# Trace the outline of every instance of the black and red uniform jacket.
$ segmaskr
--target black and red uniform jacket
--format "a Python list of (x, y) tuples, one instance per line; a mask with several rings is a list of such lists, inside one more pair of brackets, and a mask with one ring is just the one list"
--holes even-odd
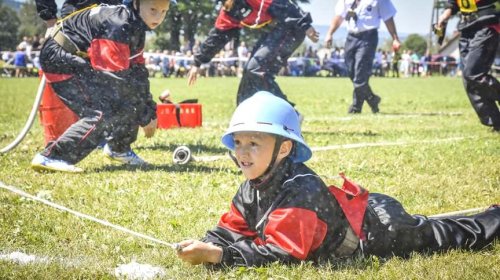
[[(90, 6), (94, 4), (102, 4), (117, 5), (122, 3), (122, 0), (66, 0), (63, 4), (61, 10), (61, 18), (69, 14), (74, 11)], [(52, 19), (57, 19), (57, 4), (55, 0), (35, 0), (38, 16), (39, 14), (40, 18), (46, 21)]]
[(60, 82), (75, 76), (87, 76), (86, 80), (90, 82), (99, 83), (104, 86), (125, 102), (136, 104), (140, 109), (140, 116), (139, 124), (143, 126), (149, 123), (152, 119), (156, 119), (156, 104), (152, 98), (143, 52), (145, 41), (145, 32), (150, 29), (142, 20), (135, 9), (124, 5), (111, 6), (101, 5), (91, 9), (83, 11), (67, 19), (62, 22), (62, 32), (82, 51), (88, 53), (88, 58), (84, 59), (77, 55), (69, 53), (51, 38), (47, 40), (42, 49), (40, 57), (40, 61), (46, 77), (49, 82)]
[[(466, 9), (471, 7), (471, 1), (477, 7), (477, 11), (478, 17), (474, 20), (476, 23), (469, 22), (465, 22), (462, 20), (459, 24), (458, 28), (460, 31), (464, 31), (464, 29), (468, 31), (474, 31), (487, 26), (493, 28), (498, 32), (500, 32), (499, 13), (495, 6), (498, 0), (467, 0), (469, 1), (463, 1), (462, 7), (464, 4)], [(452, 15), (454, 15), (461, 11), (460, 9), (459, 0), (448, 0), (446, 7), (452, 10)]]
[(299, 6), (290, 0), (235, 0), (234, 6), (230, 11), (226, 11), (221, 7), (213, 29), (209, 33), (207, 38), (200, 47), (200, 52), (194, 55), (194, 59), (195, 65), (199, 67), (202, 63), (208, 63), (223, 46), (232, 39), (238, 36), (240, 30), (244, 27), (255, 29), (261, 28), (270, 24), (284, 25), (297, 32), (304, 32), (311, 27), (312, 19), (309, 13), (302, 11)]
[(277, 261), (284, 263), (290, 263), (308, 260), (316, 261), (333, 257), (333, 253), (343, 240), (349, 225), (340, 206), (318, 175), (302, 163), (294, 163), (288, 159), (283, 161), (267, 182), (260, 185), (255, 186), (248, 180), (243, 183), (234, 197), (229, 211), (222, 216), (216, 228), (208, 232), (202, 240), (206, 242), (210, 242), (223, 248), (222, 265), (233, 266), (258, 266)]

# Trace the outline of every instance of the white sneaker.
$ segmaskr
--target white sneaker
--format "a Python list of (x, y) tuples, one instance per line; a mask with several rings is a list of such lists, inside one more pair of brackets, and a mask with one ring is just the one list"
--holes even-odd
[(40, 154), (36, 154), (31, 163), (31, 167), (35, 170), (40, 171), (55, 171), (71, 173), (80, 173), (84, 171), (82, 169), (62, 160), (52, 159), (48, 157), (44, 156)]
[(105, 156), (112, 160), (120, 162), (126, 164), (134, 166), (140, 166), (147, 165), (148, 163), (142, 159), (136, 154), (131, 150), (121, 153), (113, 152), (110, 148), (108, 144), (106, 144), (103, 149), (103, 152)]

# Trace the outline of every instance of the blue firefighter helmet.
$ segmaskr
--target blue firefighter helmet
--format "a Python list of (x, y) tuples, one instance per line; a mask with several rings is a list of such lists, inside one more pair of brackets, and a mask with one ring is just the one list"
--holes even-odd
[(301, 129), (298, 115), (294, 108), (285, 100), (265, 91), (259, 91), (249, 98), (239, 104), (234, 113), (227, 129), (221, 140), (224, 145), (229, 149), (234, 150), (233, 132), (263, 132), (281, 136), (293, 141), (295, 145), (295, 151), (288, 156), (295, 162), (306, 162), (312, 155), (311, 150), (305, 142), (301, 134)]

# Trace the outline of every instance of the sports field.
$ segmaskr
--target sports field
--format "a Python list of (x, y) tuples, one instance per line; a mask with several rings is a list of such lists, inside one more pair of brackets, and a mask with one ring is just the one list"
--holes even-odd
[[(373, 115), (366, 104), (362, 114), (353, 116), (346, 113), (352, 97), (350, 80), (342, 78), (281, 78), (277, 81), (305, 118), (302, 126), (304, 137), (311, 147), (318, 149), (308, 164), (329, 183), (339, 183), (333, 176), (342, 172), (373, 192), (382, 192), (398, 198), (409, 212), (428, 215), (486, 206), (500, 202), (500, 135), (481, 125), (467, 99), (460, 79), (439, 77), (398, 79), (371, 78), (372, 89), (382, 97), (381, 114)], [(232, 197), (243, 178), (231, 161), (226, 159), (210, 162), (195, 162), (182, 166), (172, 164), (172, 152), (179, 145), (188, 145), (196, 156), (224, 155), (225, 151), (220, 138), (235, 107), (235, 95), (239, 80), (235, 78), (218, 78), (200, 79), (196, 86), (188, 88), (185, 79), (151, 79), (153, 92), (156, 97), (165, 88), (171, 89), (174, 101), (197, 97), (203, 108), (203, 126), (199, 128), (183, 128), (158, 131), (154, 138), (147, 139), (140, 134), (133, 150), (153, 165), (142, 169), (131, 169), (109, 161), (97, 150), (79, 164), (86, 172), (80, 174), (36, 173), (29, 166), (32, 157), (43, 148), (43, 130), (37, 121), (23, 142), (11, 152), (0, 156), (0, 184), (15, 187), (35, 196), (169, 243), (191, 238), (197, 239), (216, 224), (221, 214), (227, 210)], [(408, 259), (358, 259), (346, 262), (315, 265), (310, 263), (288, 266), (275, 264), (261, 268), (240, 268), (213, 270), (203, 266), (191, 266), (181, 262), (172, 249), (157, 244), (44, 205), (0, 188), (0, 279), (114, 279), (121, 265), (135, 263), (151, 266), (158, 278), (173, 279), (402, 279), (498, 279), (500, 275), (500, 242), (480, 252), (456, 251), (442, 254), (415, 255)], [(0, 83), (0, 146), (4, 147), (14, 139), (23, 126), (32, 104), (38, 84), (38, 79), (2, 79)]]

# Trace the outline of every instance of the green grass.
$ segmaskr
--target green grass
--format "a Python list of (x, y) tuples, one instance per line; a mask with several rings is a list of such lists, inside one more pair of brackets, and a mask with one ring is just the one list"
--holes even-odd
[[(323, 151), (315, 153), (308, 165), (325, 177), (333, 176), (341, 171), (373, 192), (383, 192), (398, 198), (410, 213), (432, 214), (484, 206), (500, 202), (500, 136), (480, 124), (467, 99), (460, 80), (451, 78), (371, 79), (372, 89), (382, 96), (381, 114), (372, 115), (366, 105), (362, 114), (354, 116), (345, 114), (351, 99), (352, 85), (347, 79), (329, 78), (280, 78), (278, 82), (305, 118), (303, 128), (306, 141), (313, 147), (354, 143), (391, 142), (424, 142), (418, 144)], [(25, 139), (14, 151), (0, 157), (0, 181), (20, 188), (29, 193), (42, 195), (57, 203), (168, 242), (200, 237), (217, 223), (219, 217), (225, 211), (242, 178), (230, 160), (223, 160), (207, 163), (193, 162), (186, 166), (174, 166), (171, 159), (173, 150), (179, 145), (189, 145), (196, 155), (220, 155), (226, 151), (219, 140), (235, 107), (235, 94), (239, 80), (235, 78), (200, 79), (195, 87), (187, 87), (185, 79), (152, 79), (152, 90), (156, 96), (165, 88), (172, 90), (174, 101), (197, 97), (203, 105), (203, 128), (160, 130), (153, 139), (145, 139), (141, 133), (133, 148), (154, 167), (145, 169), (130, 169), (108, 161), (97, 151), (77, 165), (86, 171), (76, 175), (52, 173), (42, 174), (31, 171), (29, 164), (33, 156), (43, 148), (43, 130), (37, 122)], [(171, 250), (51, 208), (0, 189), (0, 254), (18, 251), (51, 258), (52, 262), (27, 265), (20, 265), (7, 261), (0, 261), (0, 279), (79, 279), (114, 278), (113, 269), (119, 265), (135, 261), (163, 267), (169, 279), (204, 279), (208, 278), (277, 279), (497, 279), (500, 274), (500, 242), (481, 252), (455, 251), (427, 256), (416, 255), (408, 259), (383, 260), (372, 258), (340, 264), (313, 265), (309, 263), (292, 266), (274, 264), (264, 268), (209, 270), (203, 266), (190, 266), (181, 262)], [(25, 123), (38, 83), (38, 79), (0, 79), (0, 146), (4, 147), (13, 140)], [(436, 140), (458, 137), (462, 140), (440, 142)]]

